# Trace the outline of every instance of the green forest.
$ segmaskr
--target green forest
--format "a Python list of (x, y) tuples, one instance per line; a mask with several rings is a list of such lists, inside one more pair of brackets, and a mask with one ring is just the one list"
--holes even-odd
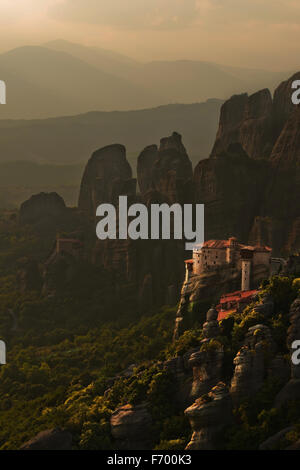
[[(300, 282), (296, 276), (277, 276), (263, 283), (260, 296), (269, 291), (275, 300), (275, 315), (267, 320), (254, 311), (252, 304), (241, 314), (236, 314), (221, 322), (221, 335), (202, 346), (203, 330), (197, 322), (176, 341), (172, 340), (176, 308), (165, 307), (142, 316), (128, 305), (115, 311), (110, 304), (102, 302), (101, 291), (105, 282), (97, 268), (82, 262), (79, 278), (67, 289), (54, 296), (45, 295), (38, 289), (23, 291), (20, 285), (19, 272), (24, 256), (40, 259), (46, 256), (50, 241), (39, 237), (28, 227), (21, 227), (5, 218), (8, 214), (2, 214), (0, 237), (0, 337), (7, 343), (7, 363), (0, 368), (0, 449), (15, 449), (42, 430), (58, 426), (72, 431), (74, 449), (114, 449), (114, 442), (110, 434), (109, 417), (119, 405), (148, 402), (153, 420), (153, 449), (184, 449), (192, 434), (182, 409), (169, 397), (175, 394), (176, 382), (164, 362), (196, 347), (217, 348), (221, 343), (225, 349), (228, 380), (232, 374), (232, 360), (238, 350), (240, 342), (248, 328), (259, 323), (267, 323), (281, 353), (288, 356), (285, 340), (288, 324), (288, 308), (299, 293)], [(281, 386), (280, 382), (267, 380), (258, 394), (234, 410), (235, 422), (222, 436), (222, 446), (231, 449), (255, 449), (261, 441), (282, 428), (292, 418), (298, 425), (288, 438), (293, 442), (300, 436), (300, 409), (297, 403), (289, 403), (288, 408), (277, 410), (272, 407), (273, 400)], [(129, 375), (125, 373), (129, 365), (134, 372)]]

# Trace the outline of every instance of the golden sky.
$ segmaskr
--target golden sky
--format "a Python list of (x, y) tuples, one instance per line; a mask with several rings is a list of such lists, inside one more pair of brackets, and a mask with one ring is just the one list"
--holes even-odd
[(264, 68), (275, 70), (282, 70), (299, 68), (298, 62), (300, 43), (300, 0), (295, 0), (0, 0), (0, 47), (1, 51), (27, 44), (39, 44), (50, 40), (61, 39), (114, 50), (143, 61), (159, 59), (171, 60), (178, 59), (188, 59), (203, 60), (238, 66)]

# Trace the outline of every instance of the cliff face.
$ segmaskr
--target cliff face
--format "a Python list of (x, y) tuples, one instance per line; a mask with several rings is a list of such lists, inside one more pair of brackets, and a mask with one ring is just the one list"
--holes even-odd
[(170, 203), (178, 202), (183, 203), (192, 199), (191, 184), (193, 175), (192, 164), (182, 143), (182, 138), (178, 133), (174, 132), (171, 136), (161, 139), (159, 150), (156, 146), (147, 147), (139, 156), (137, 170), (139, 187), (143, 196), (147, 191), (152, 190), (156, 191)]
[(66, 208), (64, 200), (56, 193), (40, 193), (33, 196), (22, 204), (20, 208), (19, 219), (21, 224), (34, 224), (41, 221), (43, 219), (52, 219), (54, 221), (64, 216), (66, 212)]
[(135, 195), (135, 190), (136, 182), (132, 177), (132, 170), (126, 158), (126, 150), (124, 146), (116, 144), (105, 147), (94, 152), (85, 169), (81, 184), (78, 205), (79, 209), (89, 214), (90, 216), (95, 217), (98, 205), (102, 203), (112, 203), (116, 202), (119, 195)]
[(195, 199), (197, 203), (203, 202), (205, 206), (205, 239), (226, 238), (233, 234), (240, 239), (246, 241), (253, 222), (253, 218), (260, 206), (263, 196), (268, 169), (266, 162), (253, 160), (247, 155), (239, 143), (233, 143), (228, 146), (227, 151), (223, 151), (218, 157), (200, 161), (196, 167), (194, 173)]
[(272, 114), (273, 120), (273, 127), (275, 135), (278, 137), (282, 131), (288, 119), (295, 109), (295, 105), (292, 103), (291, 98), (292, 90), (291, 86), (293, 81), (300, 79), (300, 72), (297, 72), (287, 80), (282, 82), (277, 88), (274, 93)]
[(225, 384), (220, 381), (208, 394), (208, 396), (202, 397), (195, 401), (196, 402), (184, 411), (189, 420), (193, 433), (190, 441), (186, 448), (188, 450), (215, 450), (217, 438), (226, 426), (230, 424), (232, 420), (232, 404), (228, 390)]
[[(219, 239), (235, 235), (243, 242), (271, 245), (275, 254), (285, 254), (300, 248), (300, 209), (299, 205), (300, 183), (299, 165), (300, 131), (300, 108), (291, 104), (291, 81), (300, 77), (299, 73), (279, 86), (275, 92), (273, 101), (269, 90), (262, 90), (249, 97), (245, 94), (233, 97), (222, 106), (218, 133), (210, 158), (200, 161), (193, 172), (191, 163), (179, 134), (175, 132), (170, 136), (161, 139), (160, 146), (152, 145), (145, 148), (138, 157), (137, 176), (140, 193), (136, 194), (136, 181), (132, 176), (132, 170), (127, 160), (125, 147), (118, 144), (108, 146), (94, 152), (85, 169), (80, 189), (78, 214), (70, 213), (58, 195), (40, 195), (23, 204), (20, 211), (20, 222), (31, 223), (46, 215), (58, 224), (57, 220), (71, 218), (72, 224), (76, 226), (77, 214), (83, 215), (82, 219), (78, 218), (89, 244), (90, 259), (107, 273), (111, 281), (111, 292), (121, 298), (125, 291), (133, 291), (141, 310), (168, 302), (176, 303), (184, 273), (183, 261), (187, 255), (182, 241), (146, 240), (97, 240), (95, 234), (95, 218), (97, 206), (102, 203), (118, 204), (118, 195), (128, 195), (129, 203), (142, 202), (148, 206), (153, 203), (205, 203), (205, 237)], [(200, 286), (195, 286), (191, 298), (201, 296), (204, 303), (220, 293), (220, 289), (226, 289), (239, 283), (235, 273), (227, 276), (225, 272), (201, 280)], [(182, 297), (179, 312), (185, 308), (185, 297)], [(180, 314), (178, 318), (189, 316)]]
[[(129, 204), (139, 202), (145, 204), (183, 202), (187, 196), (186, 186), (191, 186), (192, 176), (192, 166), (179, 134), (173, 133), (170, 137), (162, 138), (159, 149), (155, 144), (147, 148), (139, 155), (137, 171), (140, 194), (136, 194), (135, 187), (136, 182), (132, 177), (132, 172), (126, 157), (126, 152), (124, 147), (120, 145), (113, 145), (97, 151), (93, 154), (86, 167), (82, 180), (79, 199), (79, 209), (90, 217), (95, 219), (97, 205), (101, 203), (111, 203), (117, 208), (119, 195), (129, 195)], [(134, 297), (141, 311), (147, 310), (153, 305), (176, 303), (184, 272), (183, 262), (185, 255), (183, 242), (176, 240), (98, 240), (95, 236), (91, 256), (93, 261), (97, 266), (101, 266), (109, 275), (111, 279), (111, 292), (119, 298), (126, 298), (130, 292), (134, 292)]]
[(300, 107), (292, 104), (291, 97), (293, 91), (291, 87), (292, 82), (300, 77), (300, 72), (282, 84), (275, 91), (273, 101), (269, 90), (263, 90), (249, 97), (245, 94), (232, 97), (222, 106), (218, 133), (210, 158), (199, 162), (194, 172), (195, 202), (203, 202), (206, 206), (206, 238), (225, 238), (230, 232), (245, 241), (271, 245), (275, 254), (286, 254), (300, 247), (299, 231), (300, 217), (299, 197), (300, 193), (299, 154), (300, 150)]
[(227, 101), (221, 108), (220, 122), (215, 144), (212, 151), (211, 156), (214, 157), (218, 156), (222, 151), (226, 151), (230, 143), (239, 142), (250, 157), (255, 158), (268, 158), (271, 149), (270, 145), (272, 141), (272, 99), (270, 91), (266, 89), (258, 92), (250, 96), (246, 94), (234, 96)]

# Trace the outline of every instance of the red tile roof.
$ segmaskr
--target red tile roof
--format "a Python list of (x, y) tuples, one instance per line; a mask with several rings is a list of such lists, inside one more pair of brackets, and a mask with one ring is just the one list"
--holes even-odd
[(229, 314), (237, 312), (236, 311), (236, 309), (231, 309), (233, 310), (219, 311), (217, 320), (220, 321), (227, 318)]
[[(216, 249), (225, 249), (230, 246), (230, 240), (234, 238), (233, 236), (231, 239), (225, 240), (209, 240), (205, 242), (204, 241), (203, 248)], [(273, 250), (270, 247), (266, 246), (257, 246), (245, 245), (238, 243), (237, 244), (238, 248), (241, 249), (259, 252), (263, 252), (267, 251), (269, 252)]]
[(229, 245), (229, 241), (227, 240), (209, 240), (205, 242), (204, 242), (203, 246), (204, 248), (217, 249), (224, 249), (228, 247)]
[(220, 299), (220, 304), (225, 303), (231, 301), (237, 301), (243, 299), (247, 299), (251, 297), (258, 292), (256, 291), (258, 290), (250, 290), (248, 291), (236, 291), (232, 293), (222, 295)]
[(236, 291), (231, 293), (225, 294), (221, 296), (219, 306), (218, 304), (216, 308), (219, 312), (218, 317), (218, 321), (227, 318), (228, 315), (237, 311), (237, 308), (233, 309), (232, 308), (228, 309), (224, 308), (226, 303), (229, 302), (235, 302), (244, 301), (246, 302), (251, 300), (252, 296), (256, 294), (258, 290), (251, 290), (247, 291)]

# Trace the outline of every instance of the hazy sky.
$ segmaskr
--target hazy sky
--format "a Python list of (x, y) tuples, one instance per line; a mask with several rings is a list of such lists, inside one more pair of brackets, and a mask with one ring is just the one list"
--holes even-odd
[(300, 0), (0, 0), (0, 49), (4, 50), (26, 44), (37, 44), (50, 40), (59, 38), (118, 51), (140, 60), (167, 59), (195, 59), (212, 61), (230, 65), (267, 68), (276, 70), (299, 68), (300, 30)]

